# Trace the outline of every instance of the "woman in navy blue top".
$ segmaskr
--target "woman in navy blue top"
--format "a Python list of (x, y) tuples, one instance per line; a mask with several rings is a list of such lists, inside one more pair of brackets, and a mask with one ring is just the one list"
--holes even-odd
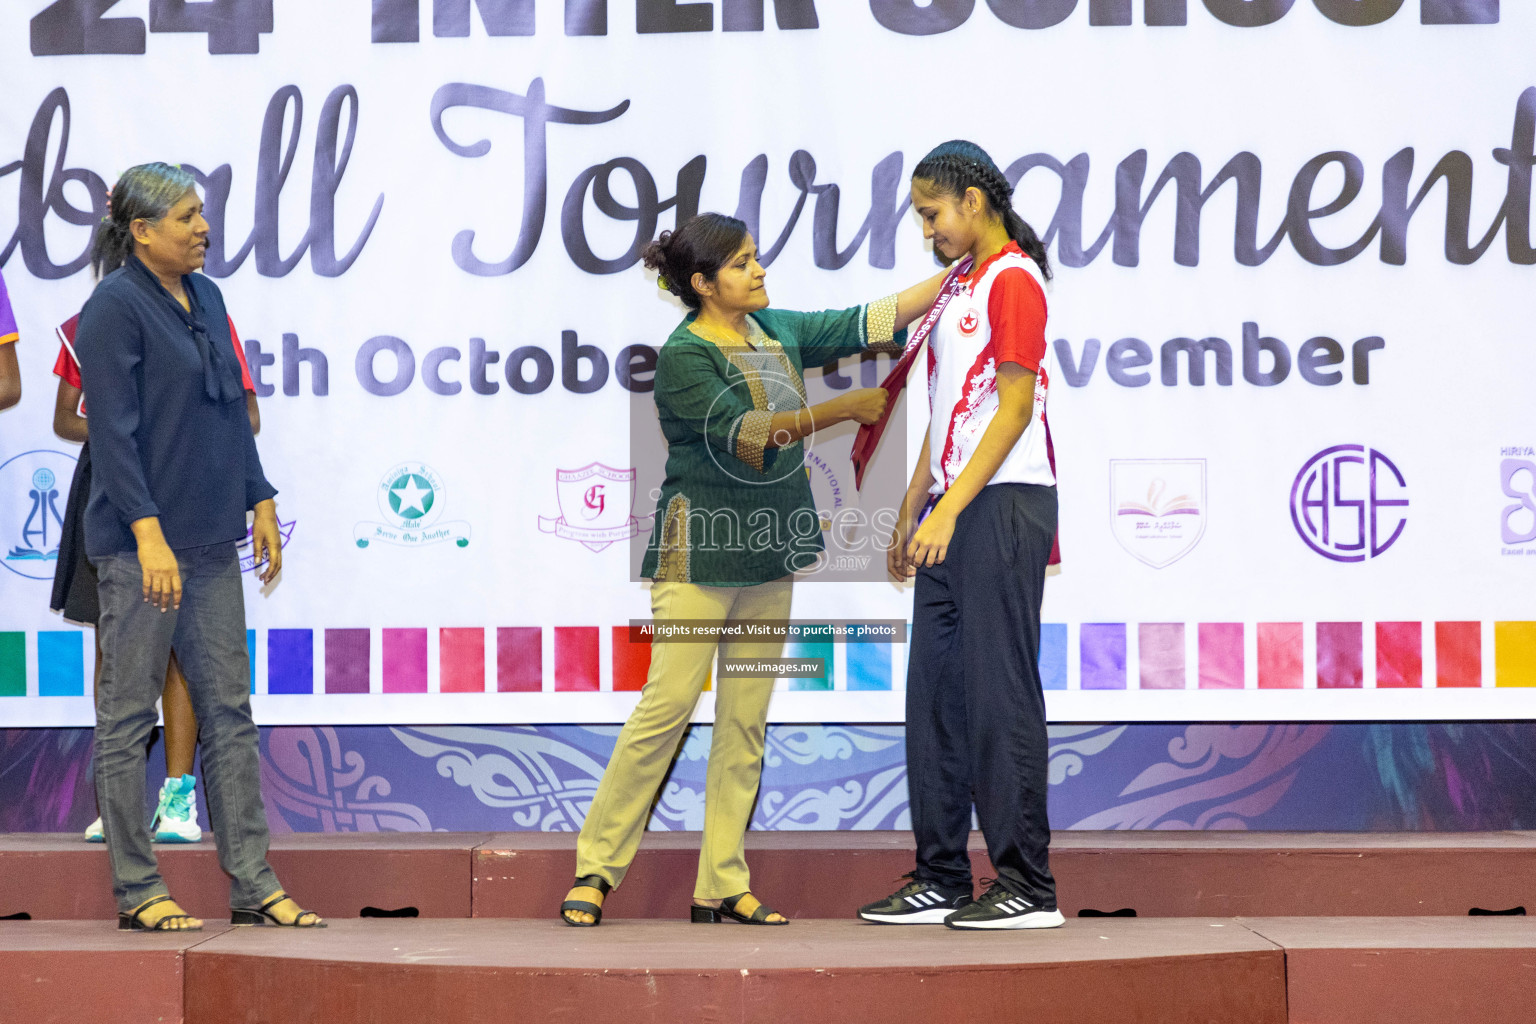
[(143, 814), (146, 739), (156, 720), (155, 705), (172, 645), (181, 661), (201, 733), (206, 794), (221, 865), (232, 878), (233, 923), (313, 927), (323, 922), (287, 897), (267, 862), (268, 831), (259, 789), (258, 735), (250, 714), (243, 596), (236, 544), (246, 533), (247, 511), (254, 511), (253, 548), (263, 583), (274, 579), (282, 564), (274, 495), (257, 454), (221, 293), (201, 274), (209, 229), (190, 173), (158, 162), (132, 168), (119, 179), (93, 245), (93, 268), (102, 279), (82, 311), (76, 339), (90, 421), (93, 476), (85, 520), (86, 552), (99, 574), (101, 669), (96, 699), (95, 776), (122, 929), (191, 930), (202, 926), (171, 899), (156, 864)]

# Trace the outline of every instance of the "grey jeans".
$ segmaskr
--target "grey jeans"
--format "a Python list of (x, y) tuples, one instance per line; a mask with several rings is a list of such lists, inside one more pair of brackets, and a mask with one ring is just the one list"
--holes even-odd
[(136, 553), (121, 553), (92, 560), (99, 573), (101, 672), (96, 699), (97, 721), (94, 738), (95, 781), (119, 909), (126, 912), (167, 891), (157, 865), (143, 812), (147, 739), (157, 720), (155, 703), (163, 688), (167, 663), (173, 644), (185, 675), (200, 734), (204, 788), (221, 866), (232, 879), (231, 907), (258, 906), (281, 887), (266, 859), (270, 837), (260, 791), (258, 734), (250, 712), (248, 658), (242, 584), (234, 542), (176, 550), (183, 588), (181, 608), (163, 612), (143, 599), (141, 567)]

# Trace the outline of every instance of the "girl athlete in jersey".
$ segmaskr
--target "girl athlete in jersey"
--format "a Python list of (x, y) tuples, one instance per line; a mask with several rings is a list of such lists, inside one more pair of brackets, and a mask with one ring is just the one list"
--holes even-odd
[[(1038, 656), (1044, 577), (1053, 553), (1057, 523), (1055, 479), (1046, 419), (1046, 285), (1052, 274), (1043, 244), (1011, 206), (1011, 185), (984, 150), (967, 141), (939, 145), (915, 167), (911, 199), (938, 257), (957, 262), (941, 298), (949, 296), (929, 338), (930, 426), (895, 529), (888, 564), (893, 578), (916, 578), (907, 696), (907, 760), (917, 863), (910, 882), (887, 899), (860, 908), (862, 919), (884, 923), (942, 923), (958, 929), (1049, 928), (1063, 924), (1048, 863), (1047, 738)], [(983, 895), (974, 899), (967, 847), (973, 801), (997, 877)]]

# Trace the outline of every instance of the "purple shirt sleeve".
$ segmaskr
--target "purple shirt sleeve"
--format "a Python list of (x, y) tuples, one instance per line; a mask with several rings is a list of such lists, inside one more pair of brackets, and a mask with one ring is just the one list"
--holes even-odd
[(3, 275), (0, 275), (0, 344), (12, 343), (18, 340), (19, 334), (17, 325), (4, 280)]

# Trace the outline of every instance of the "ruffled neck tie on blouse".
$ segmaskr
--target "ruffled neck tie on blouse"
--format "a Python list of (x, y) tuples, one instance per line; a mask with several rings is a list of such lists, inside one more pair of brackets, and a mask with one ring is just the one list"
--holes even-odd
[(129, 266), (149, 282), (190, 331), (198, 350), (202, 368), (205, 394), (211, 400), (222, 403), (233, 402), (243, 396), (237, 377), (228, 363), (228, 357), (211, 340), (195, 290), (184, 275), (184, 288), (191, 306), (190, 311), (183, 306), (136, 255), (129, 259)]

